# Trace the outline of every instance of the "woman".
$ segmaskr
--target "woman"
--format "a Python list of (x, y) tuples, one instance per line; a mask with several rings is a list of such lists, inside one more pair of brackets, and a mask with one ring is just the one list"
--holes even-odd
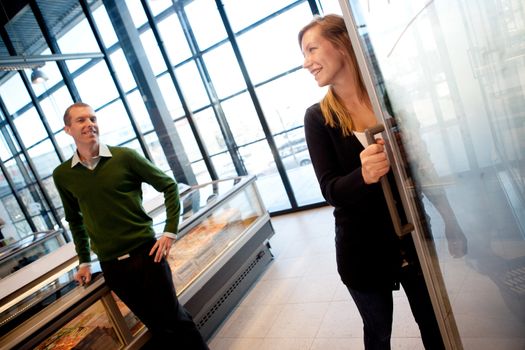
[(364, 323), (364, 341), (366, 349), (390, 349), (393, 307), (392, 291), (402, 285), (408, 297), (412, 312), (419, 326), (425, 349), (444, 349), (442, 340), (411, 238), (399, 239), (394, 230), (379, 182), (382, 176), (391, 176), (389, 163), (384, 151), (384, 140), (378, 139), (376, 144), (367, 145), (363, 130), (377, 124), (370, 100), (364, 87), (343, 18), (336, 15), (327, 15), (323, 17), (317, 17), (299, 32), (299, 42), (305, 59), (303, 65), (314, 77), (320, 87), (328, 86), (328, 90), (322, 101), (308, 108), (305, 115), (305, 134), (313, 166), (324, 197), (334, 208), (336, 235), (336, 253), (338, 272), (357, 306)]

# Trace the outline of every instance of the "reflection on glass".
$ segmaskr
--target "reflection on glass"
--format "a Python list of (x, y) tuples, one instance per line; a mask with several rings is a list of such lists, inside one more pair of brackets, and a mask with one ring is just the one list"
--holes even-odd
[[(414, 199), (419, 203), (421, 221), (430, 220), (428, 236), (437, 252), (437, 257), (453, 312), (443, 317), (454, 317), (464, 349), (520, 349), (525, 341), (525, 295), (524, 291), (525, 259), (525, 133), (523, 126), (525, 103), (523, 97), (525, 64), (522, 58), (525, 53), (522, 34), (525, 30), (523, 7), (520, 2), (502, 1), (472, 3), (463, 1), (441, 3), (424, 1), (402, 2), (372, 2), (352, 1), (358, 18), (363, 41), (371, 45), (392, 104), (393, 113), (396, 118), (415, 183)], [(429, 163), (435, 171), (429, 172)], [(360, 2), (361, 16), (357, 11)]]
[[(183, 234), (177, 239), (168, 256), (168, 261), (172, 269), (174, 282), (178, 293), (182, 293), (185, 289), (226, 251), (233, 246), (256, 220), (264, 214), (264, 209), (260, 206), (254, 185), (250, 185), (234, 196), (230, 198), (218, 207), (207, 217), (189, 230), (182, 229)], [(186, 194), (181, 197), (182, 217), (182, 223), (207, 206), (217, 202), (220, 198), (233, 189), (239, 178), (209, 183), (192, 189)], [(154, 215), (154, 225), (160, 227), (164, 226), (165, 212)]]

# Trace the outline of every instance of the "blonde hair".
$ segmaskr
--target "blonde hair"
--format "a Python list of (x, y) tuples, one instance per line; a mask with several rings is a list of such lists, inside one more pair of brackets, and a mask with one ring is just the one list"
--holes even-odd
[[(329, 14), (324, 16), (315, 16), (311, 22), (301, 29), (298, 36), (300, 46), (305, 33), (309, 30), (318, 27), (321, 29), (321, 35), (330, 42), (337, 48), (344, 50), (349, 58), (351, 67), (354, 69), (354, 83), (357, 88), (359, 99), (369, 104), (368, 96), (360, 73), (358, 69), (357, 61), (348, 33), (343, 17), (333, 14)], [(350, 112), (343, 104), (335, 93), (330, 85), (326, 94), (320, 103), (321, 110), (326, 124), (332, 127), (340, 127), (344, 136), (348, 136), (352, 134), (354, 127)]]

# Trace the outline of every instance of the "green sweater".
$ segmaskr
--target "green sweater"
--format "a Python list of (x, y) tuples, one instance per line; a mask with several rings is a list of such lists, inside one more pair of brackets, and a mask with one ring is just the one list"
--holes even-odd
[(180, 213), (179, 193), (176, 182), (132, 149), (120, 147), (109, 147), (112, 157), (102, 157), (94, 170), (89, 170), (80, 163), (71, 168), (72, 158), (58, 166), (53, 173), (54, 181), (63, 203), (65, 218), (69, 224), (80, 263), (90, 262), (90, 247), (97, 255), (100, 261), (111, 260), (123, 255), (154, 237), (155, 233), (152, 227), (152, 220), (145, 211), (142, 205), (142, 190), (140, 185), (144, 182), (150, 184), (158, 191), (164, 193), (167, 219), (164, 232), (177, 233)]

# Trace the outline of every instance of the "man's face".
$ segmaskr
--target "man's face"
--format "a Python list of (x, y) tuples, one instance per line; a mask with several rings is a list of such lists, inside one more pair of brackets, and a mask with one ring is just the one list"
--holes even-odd
[(70, 123), (64, 127), (65, 132), (71, 136), (72, 136), (76, 144), (97, 144), (99, 140), (99, 131), (96, 116), (94, 110), (90, 107), (75, 107), (70, 112)]

